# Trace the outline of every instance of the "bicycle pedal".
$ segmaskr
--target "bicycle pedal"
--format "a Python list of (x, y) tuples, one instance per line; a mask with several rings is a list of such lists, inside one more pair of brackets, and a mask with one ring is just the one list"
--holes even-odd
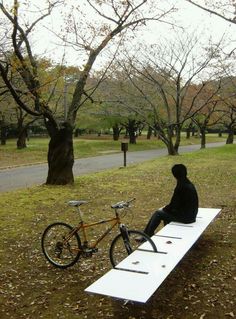
[(83, 257), (88, 258), (92, 256), (92, 251), (87, 249), (86, 251), (83, 251)]
[(83, 252), (83, 256), (86, 257), (91, 257), (94, 252), (95, 254), (98, 250), (98, 248), (86, 248)]

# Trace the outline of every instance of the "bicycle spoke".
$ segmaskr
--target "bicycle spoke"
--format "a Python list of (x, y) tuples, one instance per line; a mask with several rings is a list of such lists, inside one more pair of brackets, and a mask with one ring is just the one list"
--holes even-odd
[(152, 251), (157, 251), (155, 245), (151, 239), (146, 235), (141, 232), (133, 230), (129, 230), (128, 233), (128, 237), (127, 239), (123, 239), (122, 235), (120, 234), (116, 237), (114, 239), (111, 245), (110, 250), (110, 259), (113, 267), (114, 267), (118, 264), (130, 254), (137, 249), (140, 245), (140, 244), (137, 239), (142, 235), (145, 239), (147, 243), (148, 248)]
[(73, 228), (69, 225), (62, 223), (56, 223), (49, 226), (45, 231), (42, 238), (42, 245), (43, 251), (47, 259), (54, 265), (61, 268), (65, 268), (70, 266), (74, 264), (78, 259), (80, 255), (80, 240), (77, 233), (71, 234)]

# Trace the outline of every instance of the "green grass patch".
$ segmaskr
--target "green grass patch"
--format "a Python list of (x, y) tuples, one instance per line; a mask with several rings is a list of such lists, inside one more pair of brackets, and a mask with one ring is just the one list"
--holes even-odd
[[(70, 319), (79, 318), (132, 318), (163, 319), (169, 318), (184, 319), (199, 318), (205, 313), (207, 318), (225, 318), (225, 314), (233, 312), (234, 308), (232, 303), (234, 291), (232, 275), (235, 269), (235, 242), (234, 231), (236, 207), (236, 168), (235, 163), (236, 145), (228, 145), (218, 148), (201, 150), (196, 152), (173, 157), (166, 156), (152, 161), (84, 176), (77, 178), (74, 186), (55, 187), (41, 186), (0, 194), (0, 314), (0, 318), (66, 318)], [(151, 213), (168, 202), (176, 183), (169, 171), (174, 163), (182, 163), (187, 166), (190, 178), (195, 184), (199, 193), (201, 207), (223, 207), (222, 213), (203, 235), (200, 240), (160, 288), (147, 305), (132, 305), (122, 306), (122, 302), (99, 296), (90, 296), (83, 291), (86, 287), (111, 268), (107, 252), (114, 233), (102, 242), (99, 252), (90, 259), (82, 259), (71, 268), (64, 271), (59, 270), (48, 264), (41, 253), (40, 240), (43, 231), (48, 224), (59, 220), (75, 225), (78, 220), (77, 213), (66, 205), (69, 199), (84, 199), (90, 202), (82, 207), (86, 221), (97, 220), (112, 216), (110, 205), (117, 201), (137, 197), (132, 210), (123, 220), (130, 228), (143, 229)], [(103, 226), (92, 229), (89, 235), (92, 239), (98, 236)], [(166, 301), (171, 294), (171, 302)], [(225, 294), (219, 293), (223, 289)], [(191, 306), (191, 313), (187, 311)]]
[[(4, 167), (23, 165), (38, 163), (47, 161), (47, 155), (49, 139), (47, 138), (30, 138), (25, 149), (17, 150), (16, 145), (16, 140), (8, 140), (5, 146), (0, 145), (0, 168), (6, 168)], [(128, 142), (128, 139), (121, 139), (118, 141), (113, 141), (112, 136), (107, 135), (102, 137), (91, 136), (87, 136), (74, 139), (74, 154), (75, 158), (82, 158), (109, 154), (119, 152), (121, 151), (121, 142), (123, 141)], [(148, 141), (145, 136), (142, 136), (137, 138), (137, 143), (133, 145), (129, 144), (129, 151), (137, 151), (164, 148), (165, 146), (161, 141), (154, 137)], [(181, 142), (181, 145), (191, 145), (200, 143), (200, 139), (195, 137), (188, 139), (183, 135)], [(215, 134), (209, 134), (207, 137), (207, 143), (225, 141), (226, 137), (227, 136), (219, 137)]]

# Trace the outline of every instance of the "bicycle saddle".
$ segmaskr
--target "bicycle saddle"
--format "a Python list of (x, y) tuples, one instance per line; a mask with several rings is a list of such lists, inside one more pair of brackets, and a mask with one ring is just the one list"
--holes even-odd
[(72, 200), (68, 202), (69, 206), (73, 206), (77, 207), (83, 204), (87, 203), (87, 201), (83, 200)]

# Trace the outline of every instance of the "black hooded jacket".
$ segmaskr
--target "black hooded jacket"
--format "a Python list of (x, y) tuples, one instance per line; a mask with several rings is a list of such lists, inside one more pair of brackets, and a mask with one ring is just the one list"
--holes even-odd
[(198, 209), (198, 197), (197, 192), (195, 187), (187, 177), (187, 171), (183, 170), (180, 164), (173, 167), (172, 172), (174, 176), (175, 176), (177, 180), (177, 184), (173, 195), (169, 204), (162, 209), (169, 213), (178, 219), (178, 221), (186, 223), (190, 223), (195, 222)]

